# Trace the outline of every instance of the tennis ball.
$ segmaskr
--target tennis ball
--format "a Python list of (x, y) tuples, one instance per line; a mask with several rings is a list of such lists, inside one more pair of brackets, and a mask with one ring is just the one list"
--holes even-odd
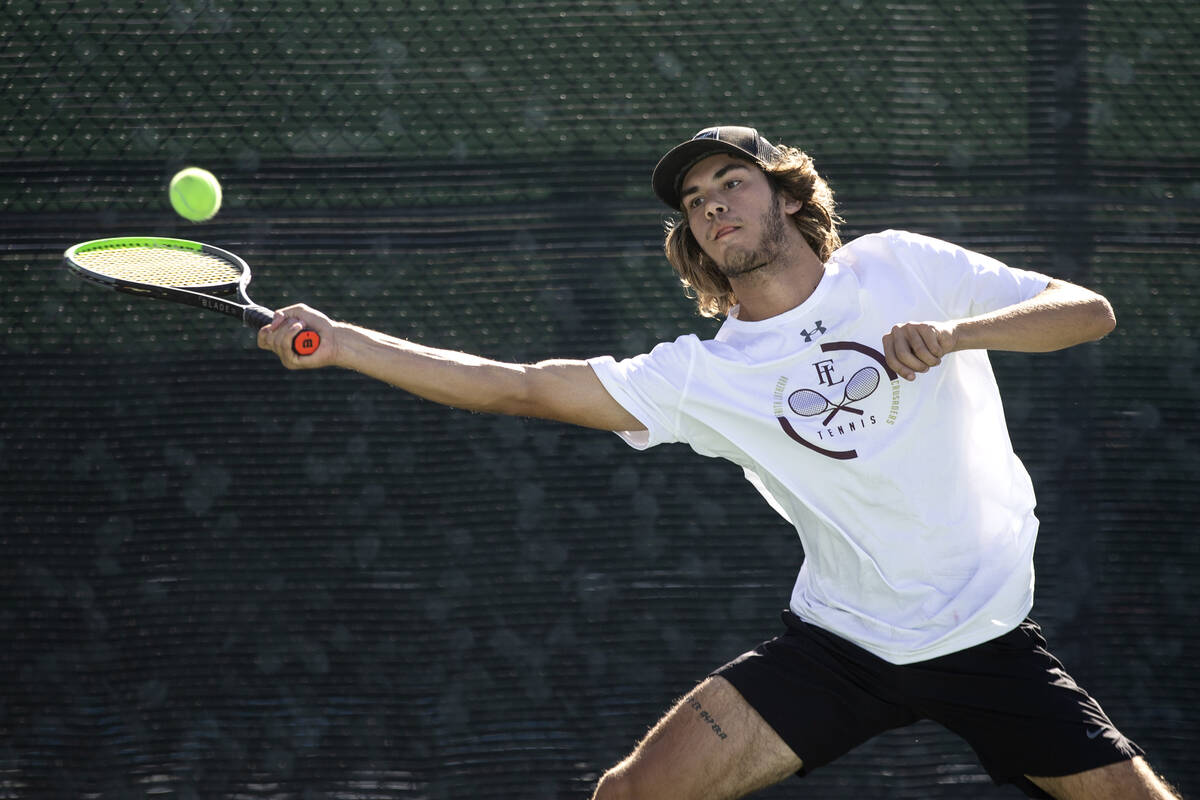
[(188, 167), (178, 172), (170, 181), (169, 192), (169, 199), (174, 210), (189, 221), (202, 222), (214, 217), (220, 208), (222, 196), (221, 186), (215, 176), (208, 171), (197, 167)]

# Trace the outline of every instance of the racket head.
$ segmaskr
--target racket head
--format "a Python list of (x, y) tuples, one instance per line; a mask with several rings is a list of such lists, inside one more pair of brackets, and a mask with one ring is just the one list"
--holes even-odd
[(791, 394), (788, 399), (789, 406), (794, 413), (800, 416), (809, 417), (819, 415), (830, 408), (829, 401), (822, 394), (810, 389), (798, 389)]
[(117, 237), (93, 240), (73, 245), (64, 252), (64, 264), (80, 276), (116, 289), (131, 291), (159, 288), (193, 291), (216, 295), (225, 295), (243, 291), (250, 278), (249, 265), (236, 254), (208, 244), (177, 238), (141, 237)]
[[(235, 254), (213, 245), (178, 238), (138, 236), (97, 239), (73, 245), (64, 252), (64, 265), (83, 278), (122, 292), (184, 303), (239, 318), (249, 327), (261, 327), (272, 322), (274, 311), (250, 302), (246, 292), (251, 275), (248, 263)], [(320, 335), (307, 327), (293, 338), (292, 347), (296, 355), (309, 356), (320, 347)], [(221, 299), (235, 294), (240, 303)]]
[(880, 384), (880, 373), (876, 368), (867, 366), (860, 369), (850, 378), (844, 391), (844, 395), (848, 401), (855, 402), (863, 400), (873, 394)]

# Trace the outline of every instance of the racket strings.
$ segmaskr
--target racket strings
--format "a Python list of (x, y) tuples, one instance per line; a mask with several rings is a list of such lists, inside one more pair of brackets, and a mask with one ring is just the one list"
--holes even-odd
[(855, 372), (845, 386), (843, 403), (833, 403), (823, 395), (813, 389), (798, 389), (790, 395), (788, 401), (791, 410), (799, 416), (809, 417), (818, 415), (832, 408), (836, 410), (852, 410), (848, 403), (864, 400), (876, 391), (880, 382), (880, 372), (872, 367), (864, 367)]
[(857, 401), (862, 400), (871, 395), (877, 389), (880, 382), (880, 376), (879, 371), (871, 367), (865, 367), (857, 371), (850, 379), (844, 392), (848, 401)]
[(810, 389), (801, 389), (793, 392), (789, 398), (789, 406), (797, 415), (807, 417), (817, 415), (827, 410), (830, 406), (828, 401), (822, 394)]
[(100, 248), (76, 252), (75, 258), (81, 266), (96, 273), (116, 279), (179, 288), (211, 287), (237, 283), (243, 274), (241, 268), (220, 257), (202, 252), (159, 246), (138, 246), (136, 247)]

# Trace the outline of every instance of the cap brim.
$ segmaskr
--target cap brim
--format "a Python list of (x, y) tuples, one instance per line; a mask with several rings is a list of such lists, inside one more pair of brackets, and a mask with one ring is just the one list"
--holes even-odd
[(726, 153), (758, 163), (757, 157), (734, 144), (716, 139), (707, 138), (687, 141), (670, 150), (658, 163), (652, 175), (652, 186), (655, 194), (667, 205), (678, 212), (681, 203), (680, 184), (686, 170), (703, 158), (713, 154)]

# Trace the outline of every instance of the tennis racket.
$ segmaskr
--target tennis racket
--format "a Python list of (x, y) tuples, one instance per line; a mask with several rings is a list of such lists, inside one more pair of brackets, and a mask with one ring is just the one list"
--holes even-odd
[[(120, 292), (190, 305), (241, 319), (247, 327), (259, 328), (271, 322), (275, 312), (251, 302), (247, 294), (251, 274), (248, 264), (239, 256), (215, 246), (187, 240), (156, 237), (117, 237), (84, 242), (68, 248), (64, 254), (64, 264), (81, 277)], [(305, 328), (293, 338), (292, 348), (299, 356), (312, 355), (320, 346), (320, 335), (315, 331)]]
[(789, 396), (789, 405), (793, 412), (800, 416), (811, 417), (830, 411), (821, 424), (828, 425), (839, 411), (845, 411), (861, 416), (865, 413), (860, 409), (853, 407), (850, 403), (860, 401), (870, 396), (878, 387), (880, 380), (879, 371), (871, 367), (863, 367), (853, 374), (845, 386), (841, 403), (834, 403), (817, 391), (809, 389), (798, 389)]

